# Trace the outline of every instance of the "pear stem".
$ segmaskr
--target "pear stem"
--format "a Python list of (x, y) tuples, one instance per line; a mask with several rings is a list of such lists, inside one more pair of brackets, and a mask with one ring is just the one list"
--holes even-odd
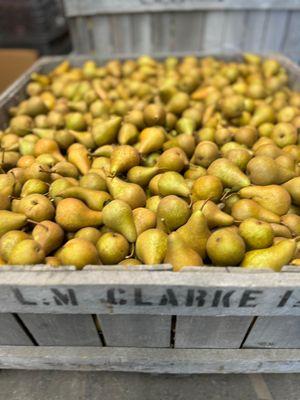
[(134, 245), (132, 242), (131, 247), (130, 254), (125, 257), (125, 259), (127, 259), (131, 258), (134, 254), (135, 248), (134, 249)]
[(207, 198), (202, 205), (200, 209), (202, 212), (205, 206), (208, 202), (209, 200), (210, 202), (210, 198)]

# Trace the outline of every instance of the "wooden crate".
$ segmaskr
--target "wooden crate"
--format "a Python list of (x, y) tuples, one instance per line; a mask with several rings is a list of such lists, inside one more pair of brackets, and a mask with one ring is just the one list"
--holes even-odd
[[(287, 266), (279, 274), (268, 270), (250, 271), (234, 267), (209, 267), (187, 268), (178, 273), (172, 272), (170, 265), (130, 267), (116, 266), (88, 266), (77, 272), (74, 267), (51, 268), (42, 266), (0, 267), (0, 368), (126, 371), (185, 374), (200, 373), (300, 372), (300, 268)], [(3, 127), (7, 122), (7, 109), (24, 98), (24, 88), (32, 71), (47, 72), (63, 59), (59, 57), (49, 57), (40, 60), (10, 88), (0, 97), (0, 123)], [(281, 63), (288, 69), (292, 85), (299, 88), (300, 80), (300, 69), (286, 58), (277, 56)], [(80, 65), (87, 57), (70, 57), (74, 64)], [(223, 54), (222, 58), (237, 59), (241, 55)]]
[(157, 56), (165, 52), (185, 52), (225, 50), (264, 52), (274, 51), (283, 53), (299, 62), (300, 31), (299, 26), (300, 4), (298, 0), (181, 0), (64, 0), (66, 14), (69, 23), (74, 50), (78, 53), (89, 53), (113, 57), (120, 54), (131, 56), (139, 54), (150, 53)]

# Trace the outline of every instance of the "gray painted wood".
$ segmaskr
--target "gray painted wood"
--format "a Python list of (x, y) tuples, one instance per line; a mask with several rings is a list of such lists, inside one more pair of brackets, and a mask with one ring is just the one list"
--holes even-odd
[(106, 371), (182, 374), (211, 373), (293, 373), (300, 372), (300, 350), (292, 349), (242, 349), (233, 350), (216, 349), (212, 350), (204, 349), (149, 349), (94, 347), (21, 347), (5, 347), (0, 347), (0, 368), (55, 370)]
[(265, 25), (267, 18), (267, 11), (247, 11), (246, 16), (245, 25), (243, 35), (243, 39), (241, 47), (242, 51), (262, 51), (262, 44), (264, 39)]
[(265, 317), (257, 319), (248, 336), (244, 344), (243, 348), (300, 348), (300, 317), (291, 317), (283, 316), (281, 317)]
[(102, 345), (93, 320), (90, 315), (75, 315), (63, 314), (59, 315), (43, 314), (19, 314), (19, 316), (36, 341), (41, 346), (100, 346)]
[(22, 327), (18, 322), (16, 318), (11, 314), (5, 313), (0, 315), (0, 346), (6, 345), (13, 346), (31, 346), (34, 345)]
[(239, 348), (243, 341), (251, 323), (252, 319), (251, 317), (194, 317), (178, 316), (176, 322), (175, 345), (176, 348), (185, 348), (189, 349), (194, 348)]
[(284, 39), (284, 43), (282, 47), (282, 51), (288, 56), (292, 58), (295, 58), (299, 56), (299, 42), (300, 28), (299, 24), (300, 12), (298, 11), (290, 14), (290, 17), (288, 21), (288, 28)]
[(99, 321), (106, 345), (116, 347), (147, 347), (159, 347), (166, 348), (170, 347), (171, 320), (171, 316), (139, 315), (99, 315)]

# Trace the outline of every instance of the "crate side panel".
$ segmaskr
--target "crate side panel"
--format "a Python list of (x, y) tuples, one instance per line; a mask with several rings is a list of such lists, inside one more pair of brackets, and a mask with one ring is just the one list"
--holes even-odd
[(31, 340), (13, 315), (8, 313), (0, 313), (0, 346), (6, 345), (15, 346), (32, 346), (33, 344)]
[[(109, 21), (109, 30), (111, 38), (112, 48), (113, 53), (118, 54), (131, 54), (133, 50), (133, 47), (131, 31), (131, 15), (116, 15), (108, 17)], [(100, 40), (102, 39), (97, 39)]]
[(136, 15), (131, 15), (131, 35), (133, 54), (150, 54), (152, 51), (152, 43), (151, 20), (151, 14), (140, 14)]
[(300, 16), (300, 12), (298, 11), (296, 12), (292, 12), (289, 19), (288, 24), (288, 28), (285, 36), (283, 45), (282, 46), (282, 52), (288, 56), (289, 57), (298, 61), (299, 61), (299, 54), (300, 32), (300, 26), (299, 22)]
[(197, 317), (177, 316), (175, 339), (175, 348), (239, 348), (241, 345), (252, 321), (252, 317)]
[(166, 348), (170, 347), (171, 321), (171, 316), (141, 315), (99, 315), (99, 323), (107, 346), (118, 347), (155, 347)]
[(223, 47), (223, 37), (225, 18), (225, 13), (220, 11), (208, 11), (205, 16), (204, 27), (202, 34), (202, 47), (204, 51), (212, 52), (219, 49)]
[(91, 36), (92, 38), (94, 51), (101, 56), (107, 55), (113, 53), (112, 41), (111, 30), (110, 32), (111, 27), (109, 18), (105, 16), (96, 16), (92, 18), (93, 28)]
[(245, 34), (245, 23), (247, 15), (246, 11), (225, 11), (224, 14), (223, 30), (222, 39), (222, 48), (233, 50), (240, 50), (242, 46), (243, 39)]
[(48, 314), (35, 314), (19, 314), (19, 316), (38, 344), (42, 346), (100, 346), (102, 345), (92, 317), (91, 315), (79, 315), (62, 314), (58, 315)]
[(242, 348), (300, 348), (300, 317), (286, 316), (276, 317), (258, 317)]
[(261, 45), (263, 41), (265, 29), (267, 21), (267, 15), (268, 15), (267, 11), (247, 11), (246, 15), (244, 33), (243, 37), (242, 46), (243, 51), (252, 51), (257, 52), (261, 50)]
[(167, 51), (173, 51), (176, 46), (174, 35), (174, 15), (171, 13), (155, 13), (151, 15), (151, 39), (154, 53), (159, 53)]
[(272, 51), (281, 51), (283, 43), (284, 42), (288, 27), (288, 23), (290, 18), (290, 12), (284, 11), (270, 11), (268, 15), (266, 27), (263, 40), (262, 50), (265, 52)]

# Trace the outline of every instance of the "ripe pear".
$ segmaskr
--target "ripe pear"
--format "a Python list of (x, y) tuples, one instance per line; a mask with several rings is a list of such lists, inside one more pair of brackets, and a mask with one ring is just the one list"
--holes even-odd
[(93, 136), (91, 132), (80, 132), (73, 130), (71, 130), (67, 131), (71, 134), (78, 143), (83, 145), (87, 148), (90, 149), (94, 149), (96, 146)]
[(142, 207), (138, 207), (140, 208), (135, 208), (133, 211), (133, 216), (136, 229), (138, 235), (144, 231), (156, 227), (156, 216), (155, 212), (154, 212), (149, 209)]
[(40, 194), (34, 193), (22, 198), (19, 203), (18, 208), (19, 212), (25, 214), (27, 218), (39, 222), (47, 219), (52, 220), (55, 214), (55, 210), (50, 200), (45, 196)]
[(233, 224), (234, 220), (232, 216), (222, 211), (214, 202), (205, 200), (198, 200), (200, 201), (196, 201), (193, 205), (193, 211), (194, 213), (197, 209), (198, 210), (202, 211), (207, 221), (208, 226), (210, 229), (216, 227), (229, 226)]
[(148, 190), (149, 190), (151, 194), (159, 194), (159, 190), (158, 183), (163, 174), (162, 173), (155, 175), (150, 181), (148, 186)]
[(253, 218), (248, 218), (243, 221), (239, 226), (239, 233), (245, 242), (248, 249), (256, 249), (265, 248), (271, 246), (273, 242), (274, 233), (273, 232), (272, 225), (266, 222)]
[(106, 176), (106, 174), (110, 174), (110, 159), (106, 157), (98, 157), (94, 159), (91, 166), (91, 169), (102, 169), (104, 172), (104, 176)]
[(99, 175), (99, 174), (91, 172), (81, 177), (79, 181), (79, 185), (84, 188), (92, 190), (105, 191), (106, 191), (107, 188), (105, 179)]
[(210, 231), (207, 224), (207, 221), (202, 211), (198, 210), (193, 212), (191, 216), (187, 222), (176, 231), (181, 237), (185, 242), (187, 246), (191, 247), (194, 250), (199, 253), (199, 255), (203, 258), (205, 257), (206, 249), (206, 245), (208, 238), (210, 235)]
[(11, 132), (12, 132), (19, 136), (24, 136), (29, 133), (33, 127), (33, 122), (32, 118), (28, 115), (17, 115), (17, 116), (11, 119), (9, 128)]
[(14, 187), (10, 185), (7, 185), (9, 186), (0, 189), (0, 208), (1, 210), (10, 209), (11, 205), (11, 203)]
[(122, 145), (130, 144), (134, 144), (138, 140), (139, 132), (137, 126), (132, 123), (126, 122), (128, 123), (123, 123), (119, 131), (118, 136), (118, 142)]
[(7, 262), (12, 250), (16, 244), (26, 239), (30, 239), (30, 236), (26, 233), (22, 231), (18, 230), (11, 230), (3, 235), (0, 240), (0, 254), (2, 258), (5, 262)]
[(119, 261), (119, 265), (128, 266), (134, 266), (143, 264), (140, 262), (142, 261), (140, 261), (135, 258), (129, 258), (125, 259), (120, 262)]
[(68, 161), (75, 165), (75, 166), (79, 171), (82, 175), (86, 175), (91, 167), (91, 162), (89, 158), (88, 151), (83, 145), (78, 143), (74, 143), (69, 147), (67, 152), (68, 156)]
[(255, 218), (267, 222), (280, 223), (280, 216), (263, 207), (255, 201), (250, 199), (240, 199), (234, 203), (231, 210), (231, 214), (234, 219), (240, 221), (250, 218)]
[(166, 118), (166, 114), (165, 110), (161, 105), (157, 104), (150, 104), (145, 107), (143, 116), (145, 124), (148, 126), (164, 126)]
[(156, 151), (161, 149), (166, 138), (165, 130), (161, 127), (149, 127), (144, 129), (143, 130), (140, 134), (139, 139), (140, 140), (138, 149), (141, 154), (148, 154)]
[(300, 216), (295, 214), (286, 214), (288, 215), (283, 215), (281, 218), (281, 223), (282, 223), (288, 227), (292, 233), (296, 236), (300, 236)]
[(77, 231), (82, 228), (87, 227), (96, 227), (102, 224), (102, 212), (92, 210), (86, 206), (84, 202), (74, 198), (68, 198), (62, 200), (57, 204), (56, 211), (56, 222), (65, 230), (69, 232), (73, 232)]
[[(130, 111), (129, 111), (127, 115), (124, 117), (124, 121), (127, 123), (133, 124), (135, 126), (139, 129), (143, 129), (145, 125), (144, 122), (143, 113), (141, 110), (135, 109)], [(121, 142), (119, 143), (124, 144), (126, 143), (121, 143)]]
[(245, 198), (252, 199), (263, 207), (278, 215), (282, 215), (286, 214), (290, 207), (291, 203), (291, 198), (287, 190), (281, 186), (277, 185), (259, 186), (252, 185), (241, 189), (238, 193), (240, 197)]
[(212, 162), (207, 171), (208, 174), (218, 177), (221, 181), (224, 187), (232, 188), (232, 190), (238, 190), (242, 188), (250, 185), (250, 181), (248, 177), (231, 161), (225, 158), (220, 158)]
[(100, 263), (98, 253), (96, 248), (94, 244), (87, 240), (80, 238), (74, 238), (65, 243), (64, 246), (59, 249), (56, 255), (62, 265), (74, 265), (77, 269), (81, 269), (87, 265), (96, 265)]
[(195, 180), (202, 176), (205, 176), (206, 174), (206, 169), (200, 166), (198, 166), (190, 165), (190, 168), (185, 171), (184, 174), (184, 178), (187, 179)]
[(129, 182), (134, 183), (141, 186), (147, 186), (151, 179), (159, 173), (160, 169), (156, 166), (151, 167), (141, 166), (134, 166), (129, 170), (127, 174), (127, 178)]
[(45, 182), (49, 182), (51, 179), (51, 171), (48, 165), (39, 163), (38, 162), (34, 162), (28, 167), (24, 170), (22, 171), (24, 176), (24, 181), (31, 179), (39, 179)]
[(47, 193), (49, 189), (49, 185), (45, 182), (38, 179), (36, 179), (32, 178), (32, 179), (27, 180), (24, 184), (21, 191), (21, 197), (25, 197), (31, 194), (37, 193), (39, 194), (43, 194)]
[(41, 247), (44, 251), (46, 255), (47, 255), (61, 246), (64, 236), (64, 232), (62, 228), (57, 224), (49, 220), (45, 220), (35, 226), (32, 232), (32, 237), (36, 242), (40, 244)]
[(185, 134), (180, 134), (174, 138), (170, 138), (167, 142), (164, 143), (163, 148), (165, 150), (175, 147), (178, 147), (182, 149), (189, 158), (193, 155), (195, 148), (195, 140), (194, 136), (190, 134), (184, 133)]
[(221, 198), (223, 191), (223, 187), (221, 179), (215, 176), (211, 175), (206, 175), (198, 178), (194, 183), (192, 189), (192, 195), (193, 199), (198, 200), (203, 200), (210, 199), (213, 201), (217, 201)]
[(135, 248), (137, 257), (145, 264), (153, 265), (162, 263), (165, 257), (167, 249), (167, 243), (168, 237), (166, 233), (159, 229), (150, 229), (143, 232), (137, 237), (136, 244)]
[(185, 153), (181, 148), (177, 147), (172, 148), (164, 151), (159, 157), (156, 164), (159, 169), (163, 170), (167, 170), (180, 172), (184, 167), (188, 166), (189, 162), (187, 157)]
[(113, 144), (107, 144), (109, 145), (104, 145), (99, 147), (93, 152), (93, 156), (102, 157), (111, 157), (112, 152), (115, 150), (116, 146)]
[(101, 211), (106, 203), (111, 200), (111, 196), (107, 192), (103, 191), (99, 191), (88, 189), (78, 186), (71, 186), (58, 193), (58, 196), (64, 198), (75, 198), (81, 200), (91, 209), (97, 211)]
[(279, 237), (292, 238), (292, 233), (289, 228), (281, 223), (272, 223), (270, 224), (271, 226), (273, 231), (274, 237)]
[(257, 131), (255, 127), (251, 126), (243, 126), (236, 131), (234, 135), (234, 138), (236, 142), (246, 145), (248, 147), (252, 147), (255, 142), (257, 141), (258, 137)]
[(181, 196), (184, 197), (189, 197), (190, 193), (190, 190), (185, 180), (178, 172), (172, 171), (168, 171), (168, 172), (163, 173), (158, 182), (158, 188), (159, 192), (162, 196), (175, 195)]
[(20, 229), (27, 224), (27, 216), (23, 214), (5, 210), (0, 210), (0, 237), (1, 237), (7, 232)]
[(207, 168), (214, 160), (218, 158), (219, 154), (219, 149), (217, 145), (213, 142), (211, 141), (201, 141), (197, 146), (194, 153), (191, 161), (195, 164)]
[(138, 185), (133, 183), (129, 183), (122, 180), (117, 177), (112, 178), (108, 177), (106, 181), (109, 192), (115, 200), (116, 199), (121, 200), (129, 204), (132, 209), (139, 207), (144, 207), (146, 203), (146, 196), (144, 190)]
[(225, 153), (225, 158), (226, 158), (233, 162), (241, 171), (245, 171), (248, 163), (251, 159), (252, 155), (250, 151), (246, 149), (232, 149)]
[(69, 187), (74, 186), (74, 183), (70, 180), (66, 178), (60, 178), (51, 183), (51, 184), (49, 188), (49, 197), (56, 200), (58, 198), (58, 194), (65, 190), (65, 189)]
[(95, 245), (96, 245), (102, 234), (101, 233), (99, 230), (93, 227), (85, 227), (80, 229), (75, 233), (74, 238), (79, 238), (87, 240), (91, 242)]
[(245, 244), (243, 240), (240, 235), (233, 230), (226, 228), (222, 228), (224, 229), (219, 229), (211, 234), (211, 235), (208, 239), (206, 247), (207, 253), (213, 264), (217, 266), (234, 266), (239, 264), (243, 258), (245, 253)]
[[(65, 177), (71, 177), (77, 179), (79, 175), (79, 173), (77, 169), (74, 164), (71, 163), (66, 161), (60, 161), (53, 166), (51, 170), (53, 174), (58, 174), (59, 175)], [(51, 176), (53, 180), (53, 175)]]
[(38, 140), (35, 144), (34, 150), (35, 154), (34, 154), (36, 157), (43, 154), (50, 154), (56, 159), (59, 161), (63, 161), (64, 159), (63, 155), (61, 153), (58, 145), (56, 141), (52, 139), (49, 139), (43, 138)]
[(277, 164), (278, 165), (285, 168), (289, 169), (293, 171), (295, 170), (295, 160), (292, 156), (287, 153), (285, 154), (283, 154), (276, 158), (275, 160)]
[(26, 239), (17, 243), (12, 249), (9, 255), (8, 264), (13, 265), (30, 265), (43, 263), (45, 259), (45, 254), (43, 250), (39, 244), (35, 241), (30, 239)]
[(175, 127), (176, 131), (180, 134), (187, 134), (192, 135), (196, 128), (196, 122), (192, 119), (187, 117), (183, 117), (183, 116), (177, 120)]
[(270, 136), (278, 146), (282, 148), (288, 145), (292, 145), (297, 143), (298, 133), (297, 135), (297, 130), (294, 125), (288, 122), (281, 122), (277, 124), (276, 124)]
[(166, 254), (164, 260), (164, 262), (172, 265), (174, 271), (180, 271), (183, 267), (188, 266), (199, 266), (203, 265), (203, 261), (199, 254), (185, 243), (177, 232), (172, 232), (168, 237)]
[(157, 211), (158, 206), (160, 201), (161, 201), (161, 197), (157, 195), (156, 195), (148, 198), (146, 202), (146, 208), (156, 213)]
[(115, 175), (127, 172), (131, 168), (137, 166), (140, 162), (140, 158), (139, 154), (136, 149), (131, 146), (127, 145), (123, 145), (116, 147), (113, 151), (111, 155), (110, 162), (111, 160), (110, 171), (112, 175)]
[(296, 174), (294, 172), (278, 165), (275, 160), (270, 157), (266, 156), (256, 156), (248, 162), (247, 168), (247, 172), (249, 177), (251, 181), (254, 185), (264, 185), (279, 184), (287, 181), (292, 178)]
[(113, 265), (117, 264), (121, 261), (128, 255), (129, 251), (129, 244), (123, 235), (113, 232), (109, 232), (103, 234), (98, 241), (96, 245), (100, 258), (103, 264), (108, 265)]
[(294, 178), (289, 180), (282, 185), (282, 187), (286, 189), (289, 193), (292, 199), (292, 203), (295, 205), (296, 205), (300, 206), (300, 177), (296, 177)]
[(176, 115), (180, 115), (183, 111), (189, 107), (189, 97), (187, 93), (181, 92), (176, 92), (170, 99), (167, 105), (167, 111), (176, 114)]
[(50, 256), (45, 258), (45, 264), (48, 265), (52, 266), (53, 267), (57, 267), (61, 266), (61, 264), (58, 258), (54, 256)]
[(97, 145), (98, 146), (102, 146), (102, 145), (114, 143), (117, 137), (121, 124), (122, 120), (120, 116), (112, 116), (110, 119), (106, 120), (94, 125), (92, 129), (92, 133), (94, 138), (94, 140)]
[(169, 195), (160, 200), (157, 209), (157, 228), (162, 230), (168, 233), (179, 228), (181, 226), (185, 224), (191, 215), (191, 211), (188, 205), (184, 200), (177, 196), (173, 195)]
[(137, 235), (134, 219), (131, 207), (124, 201), (118, 199), (112, 201), (106, 205), (103, 209), (103, 222), (106, 226), (119, 233), (120, 233), (131, 243), (135, 242)]
[[(260, 144), (256, 149), (254, 145), (253, 147), (254, 152), (255, 150), (255, 155), (258, 156), (265, 156), (275, 159), (281, 155), (282, 155), (282, 150), (273, 142), (270, 143)], [(258, 141), (257, 143), (255, 145), (257, 145)]]
[(245, 256), (241, 264), (242, 267), (252, 269), (256, 269), (269, 268), (277, 272), (279, 272), (284, 265), (288, 264), (293, 258), (295, 253), (296, 247), (296, 241), (293, 239), (285, 239), (267, 248), (253, 250), (246, 252)]

